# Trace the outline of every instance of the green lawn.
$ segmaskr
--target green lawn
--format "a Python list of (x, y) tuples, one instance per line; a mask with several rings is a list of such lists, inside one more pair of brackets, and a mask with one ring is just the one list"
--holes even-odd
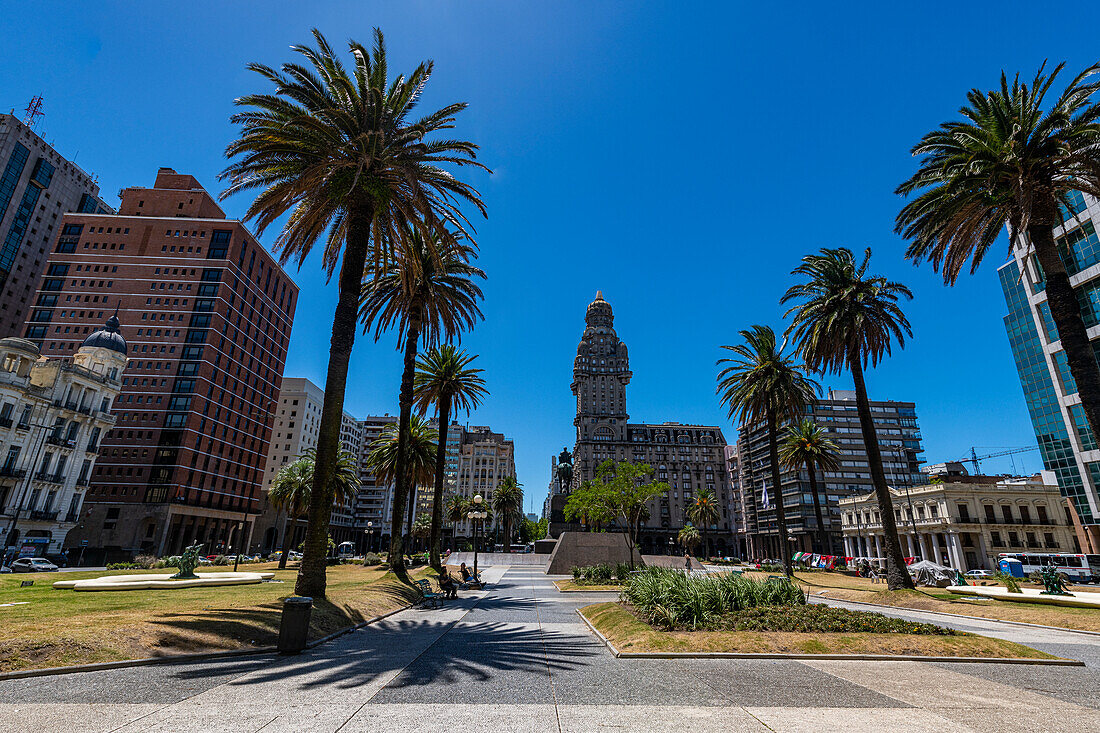
[[(52, 589), (52, 582), (104, 575), (166, 572), (133, 570), (98, 573), (17, 574), (0, 576), (0, 604), (19, 603), (11, 606), (0, 605), (0, 672), (186, 653), (241, 649), (274, 645), (277, 640), (282, 598), (292, 595), (296, 569), (276, 571), (275, 579), (284, 582), (222, 587), (98, 592), (80, 592)], [(317, 638), (406, 605), (416, 597), (415, 592), (381, 569), (348, 564), (328, 568), (328, 600), (315, 602), (309, 637)], [(274, 564), (246, 566), (251, 570), (275, 570)], [(19, 588), (22, 580), (34, 580), (34, 587)], [(414, 577), (427, 577), (427, 569), (420, 569)]]

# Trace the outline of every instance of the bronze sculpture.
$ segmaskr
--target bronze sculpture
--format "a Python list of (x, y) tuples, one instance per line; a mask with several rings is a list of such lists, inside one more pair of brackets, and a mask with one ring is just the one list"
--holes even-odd
[(1040, 593), (1046, 595), (1051, 595), (1072, 596), (1073, 594), (1068, 592), (1065, 579), (1057, 570), (1056, 565), (1050, 564), (1045, 566), (1039, 571), (1040, 577), (1046, 589)]
[(572, 456), (568, 448), (564, 448), (558, 458), (557, 477), (561, 493), (569, 493), (573, 476), (573, 471)]
[(193, 579), (197, 578), (194, 572), (195, 567), (199, 564), (199, 554), (204, 544), (199, 543), (187, 547), (179, 558), (177, 574), (171, 576), (171, 579)]

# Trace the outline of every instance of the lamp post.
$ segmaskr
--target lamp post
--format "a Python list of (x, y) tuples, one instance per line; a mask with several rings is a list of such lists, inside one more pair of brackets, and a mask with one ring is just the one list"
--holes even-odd
[(481, 523), (487, 516), (487, 512), (481, 508), (483, 502), (483, 498), (479, 493), (473, 497), (474, 509), (467, 513), (467, 518), (474, 522), (474, 569), (473, 567), (474, 578), (478, 580), (478, 543)]
[(911, 528), (912, 527), (914, 551), (916, 559), (921, 559), (921, 553), (917, 539), (917, 531), (915, 523), (915, 516), (908, 484), (904, 487), (908, 504)]
[[(245, 523), (243, 522), (237, 522), (235, 528), (236, 531), (231, 535), (231, 540), (235, 540), (239, 544), (242, 540)], [(233, 572), (237, 572), (241, 554), (239, 546), (235, 554), (234, 567)]]
[(372, 545), (373, 524), (372, 520), (367, 522), (367, 528), (363, 531), (367, 538), (367, 544), (366, 551), (369, 552), (374, 551), (372, 550), (373, 544)]

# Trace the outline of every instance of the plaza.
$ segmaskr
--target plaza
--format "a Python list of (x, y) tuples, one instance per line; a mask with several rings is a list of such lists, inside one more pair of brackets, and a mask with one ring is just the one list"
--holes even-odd
[[(75, 733), (146, 731), (432, 731), (520, 731), (667, 730), (689, 726), (692, 731), (818, 731), (822, 730), (1033, 731), (1056, 725), (1058, 731), (1093, 731), (1100, 725), (1100, 636), (970, 619), (951, 620), (947, 625), (1012, 640), (1086, 663), (1085, 667), (950, 663), (697, 659), (616, 659), (580, 621), (575, 609), (614, 596), (606, 593), (559, 593), (539, 565), (493, 565), (483, 570), (488, 589), (466, 593), (436, 610), (411, 608), (293, 658), (264, 655), (0, 681), (0, 731), (63, 730)], [(907, 616), (944, 624), (942, 616), (899, 610)]]

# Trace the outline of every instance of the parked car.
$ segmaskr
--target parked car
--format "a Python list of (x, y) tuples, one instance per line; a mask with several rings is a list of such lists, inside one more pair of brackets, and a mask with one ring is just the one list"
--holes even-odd
[(975, 569), (966, 572), (964, 577), (968, 579), (988, 579), (993, 577), (993, 572), (988, 570)]
[(58, 570), (58, 566), (51, 562), (45, 558), (36, 557), (30, 558), (20, 558), (12, 562), (10, 566), (12, 572), (52, 572)]
[(293, 549), (288, 552), (288, 560), (301, 560), (303, 556), (301, 552), (294, 551)]

